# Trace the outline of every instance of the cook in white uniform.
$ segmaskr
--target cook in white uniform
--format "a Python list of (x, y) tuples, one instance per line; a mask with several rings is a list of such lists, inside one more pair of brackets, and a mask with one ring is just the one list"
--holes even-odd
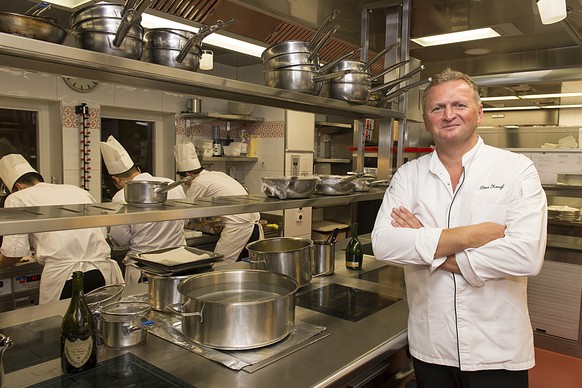
[(420, 385), (454, 387), (453, 378), (458, 377), (470, 386), (477, 381), (486, 382), (484, 386), (527, 387), (527, 369), (534, 367), (534, 344), (527, 303), (527, 277), (538, 274), (542, 266), (545, 251), (547, 214), (546, 199), (538, 174), (531, 160), (524, 156), (486, 145), (476, 132), (483, 114), (477, 87), (466, 75), (448, 69), (434, 77), (424, 94), (423, 105), (425, 126), (435, 141), (437, 151), (407, 163), (398, 169), (385, 194), (372, 234), (373, 251), (377, 259), (404, 266), (409, 309), (408, 326), (409, 346)]
[[(4, 235), (0, 258), (3, 262), (6, 258), (15, 263), (23, 257), (27, 256), (33, 251), (38, 262), (44, 266), (41, 276), (39, 303), (43, 304), (70, 297), (72, 290), (71, 274), (75, 271), (85, 272), (84, 284), (86, 293), (100, 286), (123, 283), (122, 273), (117, 263), (110, 259), (111, 251), (106, 239), (106, 228), (88, 228), (80, 229), (19, 235)], [(0, 158), (0, 177), (12, 194), (5, 199), (5, 208), (73, 204), (87, 204), (95, 202), (94, 198), (86, 191), (79, 187), (66, 184), (55, 184), (45, 183), (41, 175), (19, 154), (10, 154)]]
[[(129, 257), (143, 252), (179, 246), (185, 246), (186, 242), (183, 233), (186, 220), (176, 220), (114, 226), (110, 227), (109, 235), (111, 241), (115, 246), (129, 249), (124, 259), (125, 269), (125, 280), (127, 284), (137, 284), (141, 278), (141, 272), (135, 265), (135, 261)], [(124, 190), (124, 181), (141, 180), (165, 182), (173, 183), (171, 179), (153, 176), (148, 173), (141, 173), (140, 169), (135, 165), (126, 150), (113, 136), (109, 136), (106, 142), (101, 142), (101, 152), (108, 171), (115, 185), (120, 190), (114, 195), (112, 202), (125, 203)], [(184, 199), (185, 195), (183, 188), (179, 186), (167, 192), (167, 199)]]
[[(222, 172), (204, 170), (201, 166), (194, 145), (190, 142), (182, 144), (177, 144), (174, 151), (178, 174), (182, 177), (192, 176), (191, 180), (185, 183), (189, 186), (185, 196), (191, 198), (229, 196), (234, 195), (249, 195), (244, 187), (232, 177)], [(265, 237), (261, 226), (258, 222), (260, 218), (259, 212), (248, 213), (220, 216), (224, 226), (214, 252), (224, 256), (224, 262), (215, 266), (227, 264), (248, 257), (245, 246), (249, 243)]]

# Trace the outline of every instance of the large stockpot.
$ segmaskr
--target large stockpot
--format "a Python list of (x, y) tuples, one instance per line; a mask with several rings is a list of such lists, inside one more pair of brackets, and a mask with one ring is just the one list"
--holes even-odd
[(267, 271), (248, 269), (238, 269), (234, 270), (220, 270), (191, 276), (178, 284), (178, 291), (186, 298), (183, 304), (168, 306), (168, 310), (181, 316), (183, 334), (193, 342), (213, 348), (227, 350), (240, 350), (257, 348), (275, 343), (287, 337), (293, 331), (295, 320), (295, 293), (297, 289), (297, 282), (290, 277), (282, 274)]
[(167, 192), (174, 188), (191, 179), (191, 177), (187, 177), (172, 183), (165, 181), (137, 180), (128, 180), (124, 182), (124, 196), (126, 203), (140, 205), (155, 205), (164, 203), (167, 199)]
[(300, 287), (307, 285), (312, 280), (312, 260), (313, 242), (309, 239), (290, 237), (277, 237), (275, 238), (269, 238), (249, 243), (246, 247), (249, 253), (249, 259), (245, 260), (250, 263), (252, 268), (266, 270), (287, 275), (295, 279)]
[(191, 274), (183, 275), (161, 275), (155, 274), (142, 270), (142, 273), (148, 281), (148, 296), (150, 305), (154, 310), (161, 311), (166, 311), (166, 306), (181, 303), (184, 301), (183, 295), (178, 292), (177, 288), (180, 282), (192, 276)]

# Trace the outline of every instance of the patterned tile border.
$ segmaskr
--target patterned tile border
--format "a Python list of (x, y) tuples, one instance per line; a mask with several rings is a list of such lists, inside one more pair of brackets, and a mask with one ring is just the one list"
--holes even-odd
[[(81, 124), (81, 120), (80, 115), (75, 114), (75, 106), (62, 106), (61, 111), (61, 116), (62, 124), (63, 128), (80, 128)], [(89, 107), (89, 129), (94, 130), (98, 130), (101, 126), (101, 122), (100, 109), (94, 108)]]
[[(233, 129), (232, 134), (233, 137), (240, 137), (240, 131), (243, 129), (247, 131), (249, 135), (253, 135), (259, 138), (283, 138), (284, 136), (285, 123), (282, 121), (269, 121), (265, 122), (257, 122), (243, 123), (239, 128)], [(187, 127), (186, 123), (186, 119), (177, 117), (175, 122), (176, 134), (191, 137), (213, 137), (213, 127), (218, 125), (222, 131), (226, 131), (226, 123), (221, 121), (215, 121), (200, 123)]]

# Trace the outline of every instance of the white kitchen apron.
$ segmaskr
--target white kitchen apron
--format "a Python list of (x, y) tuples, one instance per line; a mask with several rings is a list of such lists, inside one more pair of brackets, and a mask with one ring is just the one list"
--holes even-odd
[(107, 258), (103, 259), (81, 260), (45, 259), (44, 266), (41, 276), (40, 287), (40, 297), (39, 304), (49, 303), (59, 300), (65, 283), (70, 279), (73, 272), (78, 271), (87, 272), (96, 269), (101, 272), (105, 280), (105, 285), (120, 284), (124, 283), (122, 274), (118, 264), (113, 260)]
[(264, 234), (263, 229), (258, 221), (254, 223), (236, 224), (226, 223), (214, 250), (215, 253), (222, 254), (224, 262), (215, 264), (215, 266), (228, 264), (236, 261), (241, 252), (248, 242), (253, 232), (255, 224), (259, 226), (259, 239), (264, 239)]

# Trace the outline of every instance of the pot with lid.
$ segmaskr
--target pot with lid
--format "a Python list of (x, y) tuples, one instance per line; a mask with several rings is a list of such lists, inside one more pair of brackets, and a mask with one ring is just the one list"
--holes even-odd
[(115, 302), (106, 306), (101, 309), (100, 316), (102, 323), (102, 333), (104, 342), (107, 346), (118, 349), (128, 348), (140, 345), (145, 342), (147, 334), (147, 326), (154, 323), (148, 319), (147, 316), (151, 309), (149, 304), (141, 302)]

